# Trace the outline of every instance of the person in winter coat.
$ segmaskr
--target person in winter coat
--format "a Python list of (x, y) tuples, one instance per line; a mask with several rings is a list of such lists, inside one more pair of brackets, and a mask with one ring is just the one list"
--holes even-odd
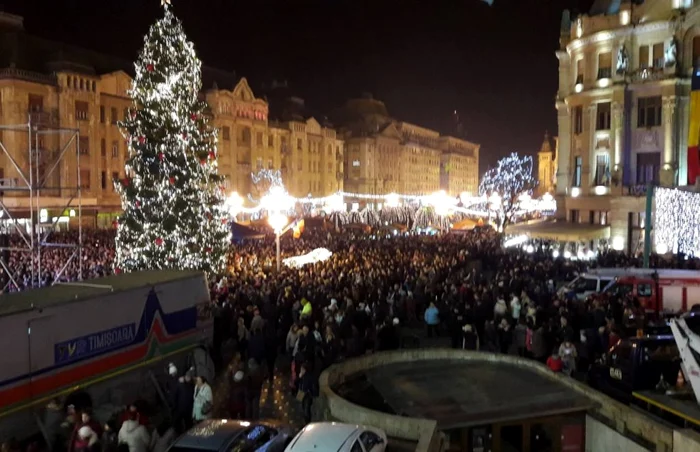
[(563, 364), (563, 372), (568, 375), (572, 375), (576, 370), (577, 350), (574, 344), (569, 340), (565, 340), (559, 348), (559, 353), (558, 353), (562, 360)]
[(117, 452), (118, 444), (118, 440), (117, 417), (113, 416), (104, 426), (104, 431), (101, 440), (102, 452)]
[(527, 333), (528, 329), (525, 323), (525, 319), (520, 317), (513, 331), (513, 344), (514, 350), (518, 356), (525, 357), (526, 355), (527, 337)]
[(247, 355), (249, 359), (255, 359), (258, 364), (265, 362), (265, 338), (261, 329), (253, 329), (249, 339), (248, 346), (248, 355)]
[(176, 434), (175, 430), (167, 421), (163, 421), (157, 427), (152, 436), (150, 446), (150, 452), (166, 452), (168, 449), (174, 442), (176, 438)]
[(213, 407), (213, 395), (212, 390), (205, 377), (203, 376), (197, 376), (196, 379), (193, 400), (192, 418), (195, 423), (197, 423), (203, 420), (210, 418)]
[(246, 380), (244, 371), (240, 370), (234, 374), (229, 388), (228, 401), (228, 412), (230, 417), (234, 419), (244, 419), (246, 415), (246, 408), (248, 384), (247, 380)]
[(436, 306), (432, 301), (429, 306), (426, 310), (424, 314), (424, 318), (427, 328), (427, 333), (429, 338), (432, 338), (434, 334), (439, 337), (439, 325), (440, 321), (439, 316), (439, 311)]
[(78, 431), (76, 440), (74, 444), (74, 452), (96, 452), (100, 451), (100, 447), (99, 440), (97, 433), (88, 425), (83, 425)]
[(532, 341), (532, 353), (534, 358), (538, 361), (544, 363), (548, 359), (547, 345), (545, 327), (541, 325), (536, 328), (533, 334)]
[(78, 433), (81, 428), (86, 426), (96, 433), (98, 440), (102, 433), (102, 429), (100, 425), (96, 420), (92, 419), (91, 413), (86, 410), (81, 413), (80, 418), (80, 422), (77, 423), (74, 428), (69, 445), (69, 452), (74, 452), (76, 446), (80, 440)]
[(138, 418), (140, 415), (132, 413), (128, 419), (124, 421), (118, 435), (118, 440), (120, 444), (126, 444), (129, 448), (129, 452), (147, 452), (150, 445), (150, 436), (145, 426), (141, 425)]
[(318, 382), (313, 372), (309, 370), (308, 365), (305, 364), (301, 366), (299, 377), (299, 382), (298, 387), (297, 400), (301, 400), (305, 421), (307, 423), (311, 422), (311, 410), (314, 398), (318, 396), (319, 389), (318, 388)]
[(549, 369), (557, 373), (562, 372), (563, 366), (563, 362), (556, 349), (552, 354), (547, 360), (546, 364)]
[(285, 343), (285, 352), (290, 355), (294, 355), (293, 354), (299, 335), (299, 328), (297, 324), (293, 324), (290, 329), (287, 335)]
[(462, 331), (462, 349), (472, 351), (479, 351), (479, 340), (478, 335), (473, 329), (472, 325), (467, 324), (463, 326)]
[(260, 415), (260, 400), (262, 393), (262, 389), (265, 379), (262, 369), (255, 360), (251, 359), (248, 363), (248, 370), (247, 389), (246, 393), (247, 399), (245, 404), (246, 412), (246, 419), (253, 420), (258, 420)]

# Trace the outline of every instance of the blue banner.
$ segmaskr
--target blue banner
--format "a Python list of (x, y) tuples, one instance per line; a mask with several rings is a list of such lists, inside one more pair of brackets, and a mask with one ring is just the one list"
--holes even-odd
[(55, 364), (62, 364), (80, 360), (84, 358), (100, 354), (107, 351), (123, 347), (132, 343), (136, 337), (137, 329), (135, 324), (129, 324), (114, 328), (56, 344), (54, 345)]

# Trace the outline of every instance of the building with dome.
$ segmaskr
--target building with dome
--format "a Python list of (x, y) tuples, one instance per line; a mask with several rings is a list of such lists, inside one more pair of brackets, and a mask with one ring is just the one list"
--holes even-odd
[(608, 239), (613, 248), (630, 252), (640, 251), (644, 240), (645, 210), (645, 194), (649, 186), (675, 187), (695, 184), (700, 174), (700, 161), (697, 147), (700, 113), (691, 98), (693, 87), (697, 85), (697, 67), (700, 55), (700, 2), (689, 0), (597, 0), (588, 13), (572, 18), (565, 12), (562, 21), (559, 49), (556, 53), (559, 63), (559, 87), (556, 97), (558, 116), (558, 138), (556, 188), (559, 215), (571, 223), (586, 224), (597, 230), (593, 236), (588, 234), (587, 239)]

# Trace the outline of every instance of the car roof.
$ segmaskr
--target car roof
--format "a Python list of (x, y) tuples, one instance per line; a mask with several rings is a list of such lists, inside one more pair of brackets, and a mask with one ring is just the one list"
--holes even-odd
[(299, 434), (291, 445), (289, 450), (295, 452), (314, 452), (318, 451), (329, 452), (336, 452), (362, 427), (358, 425), (330, 422), (325, 422), (321, 423), (312, 423), (307, 425)]
[(267, 425), (267, 423), (259, 422), (253, 423), (234, 420), (219, 419), (217, 420), (205, 420), (189, 430), (178, 439), (173, 446), (180, 448), (211, 450), (220, 450), (243, 431), (256, 425)]

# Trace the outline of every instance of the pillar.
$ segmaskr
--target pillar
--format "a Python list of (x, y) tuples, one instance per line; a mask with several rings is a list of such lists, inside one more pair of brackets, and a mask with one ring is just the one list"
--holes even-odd
[(559, 101), (556, 105), (558, 113), (558, 133), (559, 147), (557, 157), (557, 163), (556, 175), (557, 187), (556, 194), (564, 196), (568, 194), (571, 183), (571, 157), (572, 135), (572, 129), (571, 125), (572, 121), (570, 110), (565, 102)]
[(677, 181), (678, 185), (686, 185), (688, 176), (688, 143), (690, 112), (690, 99), (688, 95), (682, 95), (678, 97), (676, 120), (678, 135), (677, 141), (678, 163), (678, 176)]
[(588, 133), (588, 143), (587, 150), (583, 149), (582, 161), (583, 165), (582, 170), (582, 193), (589, 193), (594, 184), (595, 152), (597, 140), (596, 126), (597, 104), (593, 103), (586, 108), (588, 122), (587, 126), (584, 118), (584, 134)]
[(676, 115), (677, 107), (677, 98), (674, 94), (670, 96), (664, 96), (662, 100), (662, 106), (663, 110), (662, 114), (664, 135), (664, 142), (661, 162), (661, 166), (659, 178), (661, 185), (666, 186), (673, 186), (675, 181), (675, 173), (677, 158), (676, 160), (677, 153), (674, 146), (677, 141)]

